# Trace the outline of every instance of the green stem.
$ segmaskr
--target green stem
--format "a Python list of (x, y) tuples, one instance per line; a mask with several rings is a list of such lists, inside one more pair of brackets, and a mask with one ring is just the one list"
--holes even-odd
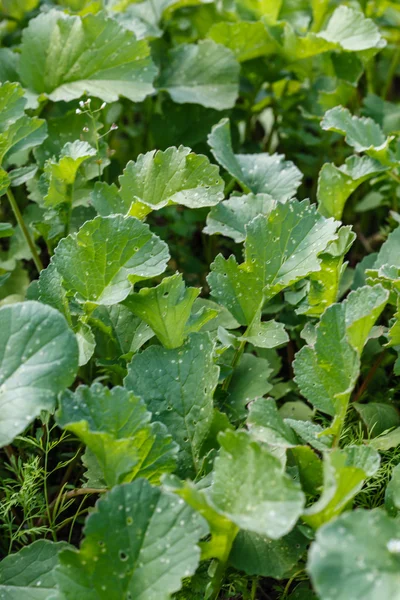
[[(226, 391), (229, 387), (233, 374), (235, 368), (239, 362), (243, 354), (245, 348), (246, 342), (246, 340), (243, 340), (240, 344), (240, 345), (236, 350), (231, 366), (232, 367), (232, 371), (229, 376), (225, 379), (222, 385), (222, 390)], [(244, 333), (245, 336), (248, 329), (248, 328), (247, 327), (245, 334)]]
[(218, 564), (209, 587), (207, 589), (205, 597), (206, 600), (218, 600), (223, 581), (224, 576), (232, 546), (236, 536), (239, 530), (240, 529), (233, 525), (229, 532), (226, 533), (224, 549), (218, 559)]
[(255, 577), (252, 582), (251, 595), (251, 600), (256, 600), (256, 596), (258, 584), (258, 577)]
[(38, 254), (33, 240), (26, 226), (19, 208), (14, 196), (10, 188), (8, 188), (6, 193), (17, 222), (20, 227), (23, 234), (32, 254), (32, 257), (38, 272), (42, 271), (44, 267)]
[(392, 60), (390, 64), (386, 79), (386, 83), (383, 89), (382, 96), (383, 99), (386, 99), (392, 87), (393, 79), (395, 75), (400, 59), (400, 48), (397, 48), (393, 55)]
[(49, 526), (51, 530), (54, 542), (57, 542), (57, 536), (53, 526), (51, 510), (51, 506), (49, 502), (49, 496), (47, 483), (48, 475), (48, 465), (49, 443), (49, 437), (50, 433), (47, 426), (44, 423), (43, 427), (46, 438), (44, 459), (44, 493), (46, 508), (46, 513)]

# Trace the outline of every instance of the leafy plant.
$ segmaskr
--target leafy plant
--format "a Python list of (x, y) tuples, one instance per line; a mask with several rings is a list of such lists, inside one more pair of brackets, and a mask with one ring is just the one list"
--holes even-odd
[(210, 0), (0, 0), (0, 245), (0, 525), (1, 529), (0, 596), (11, 599), (220, 600), (400, 600), (400, 425), (398, 376), (400, 372), (400, 109), (395, 97), (400, 75), (399, 6), (390, 1)]

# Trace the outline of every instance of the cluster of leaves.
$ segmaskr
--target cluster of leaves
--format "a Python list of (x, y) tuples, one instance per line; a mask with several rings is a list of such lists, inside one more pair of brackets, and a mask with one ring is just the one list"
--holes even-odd
[(0, 0), (0, 243), (0, 495), (0, 596), (12, 600), (27, 597), (39, 600), (214, 600), (221, 599), (326, 600), (400, 600), (400, 420), (397, 377), (400, 373), (400, 107), (393, 101), (399, 81), (400, 8), (395, 1), (275, 0)]

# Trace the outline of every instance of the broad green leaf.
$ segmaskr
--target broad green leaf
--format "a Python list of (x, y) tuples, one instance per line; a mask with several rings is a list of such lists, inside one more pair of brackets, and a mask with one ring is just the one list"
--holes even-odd
[(34, 177), (38, 170), (38, 166), (33, 164), (13, 169), (8, 173), (11, 181), (11, 185), (15, 187), (23, 184), (29, 181)]
[(217, 23), (210, 28), (207, 37), (228, 48), (234, 53), (235, 57), (240, 63), (249, 60), (262, 56), (266, 56), (275, 53), (279, 47), (274, 40), (268, 33), (262, 22), (253, 22), (239, 21), (234, 23), (226, 22)]
[(18, 152), (30, 149), (42, 143), (47, 136), (47, 129), (45, 121), (36, 117), (23, 116), (8, 127), (4, 132), (0, 132), (0, 163), (6, 160), (13, 162), (13, 155)]
[[(396, 287), (398, 287), (397, 280), (400, 280), (400, 261), (398, 257), (399, 255), (400, 241), (400, 227), (396, 227), (389, 235), (387, 239), (382, 245), (377, 256), (375, 254), (375, 259), (370, 267), (370, 263), (365, 273), (365, 274), (369, 282), (380, 281), (389, 288), (393, 287), (394, 282)], [(396, 294), (395, 298), (391, 299), (392, 302), (397, 305), (398, 295)]]
[(279, 203), (267, 216), (259, 215), (248, 224), (245, 245), (245, 262), (239, 266), (233, 256), (226, 260), (219, 254), (211, 266), (211, 272), (208, 279), (213, 297), (227, 308), (240, 323), (250, 325), (261, 309), (266, 299), (271, 298), (286, 287), (320, 269), (318, 256), (335, 237), (335, 231), (338, 224), (331, 219), (327, 220), (318, 214), (315, 209), (307, 200), (300, 202), (292, 200), (284, 204)]
[(379, 284), (373, 287), (367, 286), (358, 289), (350, 293), (344, 303), (347, 334), (348, 339), (351, 344), (358, 352), (361, 356), (362, 351), (372, 327), (382, 312), (389, 298), (389, 293)]
[(298, 445), (288, 451), (290, 463), (297, 473), (301, 485), (304, 492), (313, 498), (321, 491), (323, 483), (323, 470), (322, 461), (314, 450), (308, 446)]
[(247, 414), (246, 406), (253, 400), (262, 396), (271, 390), (272, 386), (269, 380), (272, 373), (272, 369), (269, 363), (266, 359), (254, 356), (253, 354), (245, 353), (236, 367), (233, 372), (229, 387), (229, 393), (226, 408), (232, 419), (237, 420), (245, 418)]
[(101, 469), (104, 480), (109, 487), (141, 477), (145, 477), (153, 483), (159, 483), (162, 473), (174, 471), (176, 463), (177, 446), (160, 423), (151, 423), (151, 416), (142, 400), (123, 388), (114, 386), (111, 390), (95, 382), (91, 387), (79, 386), (75, 392), (66, 391), (60, 398), (60, 407), (57, 413), (57, 422), (59, 426), (72, 432), (79, 437), (88, 449), (94, 454)]
[(384, 452), (400, 445), (400, 426), (387, 433), (379, 436), (373, 439), (369, 443), (369, 445), (376, 450)]
[(166, 476), (163, 481), (163, 488), (174, 493), (179, 496), (190, 506), (207, 521), (212, 538), (211, 541), (202, 544), (202, 559), (213, 558), (217, 558), (226, 562), (233, 542), (239, 530), (235, 523), (228, 519), (223, 512), (218, 509), (213, 503), (210, 497), (211, 482), (209, 478), (202, 479), (196, 484), (189, 480), (181, 481), (177, 476)]
[(301, 182), (302, 175), (295, 165), (290, 161), (285, 161), (283, 155), (276, 154), (270, 155), (265, 153), (253, 154), (233, 154), (229, 119), (225, 118), (213, 127), (208, 139), (208, 143), (217, 162), (227, 170), (240, 184), (246, 192), (269, 194), (276, 200), (283, 202), (294, 195)]
[(207, 217), (207, 224), (203, 231), (210, 235), (219, 233), (232, 238), (235, 242), (239, 243), (244, 241), (246, 236), (246, 227), (254, 218), (260, 214), (268, 215), (274, 207), (275, 203), (271, 196), (267, 194), (248, 194), (240, 196), (233, 196), (229, 199), (221, 202), (211, 209)]
[[(366, 19), (361, 11), (345, 6), (339, 6), (333, 13), (324, 30), (315, 33), (327, 9), (327, 3), (323, 0), (314, 2), (320, 12), (311, 31), (304, 36), (300, 36), (296, 34), (294, 26), (288, 23), (285, 24), (283, 44), (284, 53), (288, 61), (292, 62), (302, 60), (330, 51), (337, 51), (339, 54), (333, 54), (334, 60), (338, 57), (342, 56), (341, 52), (361, 52), (375, 48), (374, 52), (384, 47), (386, 43), (382, 37), (378, 27), (371, 19)], [(355, 67), (352, 60), (351, 68), (355, 68), (356, 73), (362, 70), (362, 63), (357, 59)], [(350, 75), (350, 82), (355, 78)], [(343, 70), (339, 73), (343, 76)], [(346, 64), (346, 69), (350, 68)]]
[(176, 348), (182, 345), (189, 334), (200, 330), (204, 324), (217, 315), (216, 311), (204, 308), (192, 314), (193, 303), (200, 292), (200, 288), (186, 288), (181, 274), (176, 274), (171, 277), (164, 278), (161, 284), (153, 288), (142, 288), (138, 293), (132, 294), (124, 301), (124, 305), (128, 307), (133, 313), (142, 319), (149, 325), (165, 348)]
[(243, 530), (251, 531), (276, 540), (292, 530), (304, 506), (304, 496), (299, 485), (285, 473), (280, 461), (276, 458), (263, 446), (254, 441), (246, 432), (226, 432), (219, 436), (221, 447), (220, 455), (215, 459), (213, 482), (210, 492), (211, 503), (230, 520)]
[(116, 361), (120, 358), (131, 360), (133, 354), (137, 352), (154, 334), (150, 327), (123, 305), (119, 304), (111, 306), (100, 306), (95, 309), (90, 317), (90, 322), (96, 341), (96, 355), (103, 359)]
[(242, 341), (246, 341), (259, 348), (274, 348), (285, 344), (289, 341), (289, 337), (286, 331), (283, 323), (276, 322), (275, 320), (263, 321), (254, 320), (254, 321), (249, 327), (244, 335), (239, 338)]
[(179, 460), (179, 471), (185, 476), (199, 471), (201, 464), (200, 450), (209, 432), (213, 416), (213, 394), (218, 382), (219, 370), (213, 359), (214, 345), (208, 333), (193, 333), (179, 349), (165, 349), (159, 346), (152, 346), (134, 357), (128, 368), (128, 374), (125, 380), (125, 386), (144, 400), (156, 419), (165, 424), (169, 432), (180, 447)]
[(375, 474), (380, 464), (380, 455), (373, 449), (366, 446), (349, 446), (342, 450), (338, 449), (324, 453), (323, 469), (324, 479), (322, 494), (318, 500), (304, 511), (302, 518), (306, 523), (316, 529), (322, 525), (340, 514), (361, 489), (366, 478)]
[(72, 234), (61, 240), (56, 249), (53, 259), (54, 265), (62, 277), (65, 288), (76, 295), (77, 301), (95, 304), (113, 305), (125, 299), (131, 290), (133, 283), (161, 274), (165, 269), (169, 256), (166, 244), (150, 231), (148, 226), (131, 217), (125, 218), (121, 215), (106, 217), (98, 217), (85, 223), (76, 234)]
[(315, 449), (321, 452), (329, 448), (332, 442), (332, 437), (327, 435), (321, 435), (323, 432), (323, 428), (318, 424), (311, 421), (288, 418), (284, 418), (284, 423), (292, 429), (303, 443), (307, 443)]
[(44, 539), (40, 539), (25, 547), (18, 552), (7, 556), (0, 564), (0, 591), (1, 597), (7, 600), (19, 600), (23, 598), (28, 600), (46, 600), (50, 597), (54, 600), (62, 600), (56, 588), (57, 581), (55, 574), (55, 569), (58, 564), (58, 556), (61, 551), (69, 547), (68, 543), (62, 542), (54, 543)]
[(216, 311), (217, 313), (216, 317), (204, 325), (202, 329), (204, 331), (216, 331), (220, 327), (227, 329), (237, 329), (240, 325), (226, 308), (218, 304), (207, 298), (198, 297), (195, 301), (193, 305), (195, 311), (198, 312), (202, 309)]
[(79, 351), (79, 366), (86, 365), (92, 357), (94, 353), (96, 342), (93, 334), (89, 325), (85, 322), (80, 322), (75, 328), (76, 337), (78, 345)]
[(134, 482), (114, 487), (109, 493), (98, 501), (95, 511), (88, 517), (84, 530), (84, 538), (79, 550), (70, 550), (60, 553), (60, 566), (57, 570), (58, 585), (66, 600), (81, 598), (89, 600), (118, 600), (131, 598), (137, 600), (169, 600), (174, 592), (180, 589), (182, 579), (193, 574), (199, 564), (200, 550), (196, 543), (207, 533), (207, 527), (203, 519), (182, 501), (141, 479)]
[(347, 263), (343, 264), (345, 254), (348, 252), (356, 237), (355, 233), (352, 232), (350, 226), (343, 226), (338, 231), (338, 239), (330, 242), (325, 250), (320, 256), (320, 270), (311, 274), (309, 280), (309, 288), (306, 299), (299, 306), (296, 311), (297, 313), (317, 317), (321, 315), (326, 308), (338, 300), (340, 282), (344, 272)]
[(399, 550), (400, 546), (400, 524), (398, 520), (392, 519), (382, 511), (357, 510), (343, 515), (318, 531), (310, 550), (307, 568), (319, 597), (324, 600), (331, 598), (338, 600), (375, 600), (382, 598), (400, 600)]
[(62, 278), (57, 270), (53, 261), (51, 261), (47, 268), (41, 271), (38, 282), (38, 299), (43, 303), (53, 307), (63, 314), (71, 325), (71, 320), (68, 300), (66, 292), (62, 284)]
[(385, 507), (388, 512), (390, 516), (396, 516), (400, 508), (400, 465), (396, 465), (392, 472), (391, 478), (387, 486), (385, 493)]
[(97, 181), (91, 193), (91, 202), (100, 216), (110, 216), (114, 214), (127, 214), (131, 204), (129, 206), (125, 206), (119, 193), (119, 189), (114, 183), (110, 185), (105, 182)]
[(192, 153), (189, 148), (182, 146), (178, 148), (172, 147), (164, 151), (152, 151), (138, 157), (136, 162), (129, 162), (120, 178), (120, 196), (122, 200), (120, 211), (135, 216), (142, 216), (154, 209), (158, 209), (170, 204), (181, 204), (190, 208), (197, 208), (214, 205), (223, 199), (224, 181), (220, 178), (218, 167), (211, 164), (205, 156)]
[(333, 217), (338, 220), (342, 218), (343, 211), (347, 200), (352, 193), (358, 188), (360, 184), (388, 169), (376, 160), (368, 156), (352, 156), (345, 160), (344, 164), (338, 167), (331, 163), (325, 163), (322, 168), (319, 174), (318, 181), (317, 198), (319, 207), (319, 212), (326, 217)]
[(319, 410), (332, 416), (343, 413), (358, 377), (360, 363), (358, 354), (346, 338), (346, 330), (345, 315), (341, 305), (335, 303), (324, 312), (317, 328), (317, 338), (314, 346), (305, 346), (297, 354), (293, 364), (296, 381), (302, 394)]
[(369, 333), (374, 323), (381, 313), (388, 299), (388, 294), (380, 285), (372, 287), (366, 286), (351, 293), (345, 301), (340, 304), (333, 304), (324, 312), (317, 328), (317, 339), (313, 346), (305, 346), (297, 353), (294, 364), (295, 377), (301, 392), (317, 409), (331, 415), (335, 415), (340, 419), (344, 418), (350, 396), (359, 374), (360, 356)]
[(389, 144), (393, 137), (386, 137), (378, 124), (370, 118), (353, 116), (348, 109), (341, 106), (337, 106), (326, 112), (321, 122), (322, 129), (339, 133), (345, 136), (345, 141), (354, 148), (356, 152), (365, 152), (370, 156), (386, 165), (391, 165), (389, 153)]
[(154, 90), (152, 83), (156, 74), (156, 69), (151, 59), (149, 45), (143, 40), (137, 41), (133, 33), (126, 30), (114, 20), (107, 18), (102, 14), (94, 15), (89, 14), (85, 17), (68, 16), (58, 10), (52, 10), (31, 20), (23, 33), (19, 71), (22, 84), (38, 94), (44, 93), (53, 101), (69, 101), (86, 94), (96, 96), (107, 102), (116, 101), (120, 95), (138, 103)]
[(396, 408), (391, 404), (387, 404), (379, 402), (369, 402), (366, 404), (354, 403), (354, 408), (359, 414), (367, 429), (367, 430), (371, 437), (375, 437), (392, 428), (400, 426), (400, 415)]
[(2, 133), (6, 132), (9, 127), (25, 114), (26, 99), (24, 97), (24, 91), (19, 83), (14, 83), (6, 82), (0, 86), (0, 132)]
[(63, 316), (50, 307), (36, 302), (23, 302), (0, 308), (0, 398), (1, 411), (0, 426), (0, 446), (8, 444), (19, 434), (44, 410), (52, 411), (58, 394), (73, 382), (78, 368), (78, 347), (74, 334), (69, 328)]
[(271, 446), (289, 448), (297, 445), (298, 441), (296, 436), (290, 426), (286, 424), (284, 420), (278, 411), (275, 401), (271, 398), (258, 398), (249, 406), (249, 414), (247, 420), (247, 425), (251, 434), (254, 438)]
[(373, 20), (365, 18), (361, 11), (343, 5), (336, 8), (325, 29), (316, 35), (326, 41), (339, 44), (343, 50), (354, 52), (357, 51), (363, 51), (372, 48), (381, 48), (385, 46), (386, 42), (382, 37), (379, 29)]
[(236, 101), (238, 94), (238, 87), (240, 67), (233, 53), (227, 48), (210, 40), (203, 40), (195, 44), (183, 44), (170, 50), (168, 63), (162, 71), (158, 81), (158, 89), (167, 91), (176, 103), (193, 103), (220, 110), (232, 108)]
[(72, 203), (72, 187), (75, 181), (78, 170), (81, 164), (86, 160), (96, 154), (96, 150), (87, 143), (77, 140), (72, 143), (68, 142), (63, 148), (58, 161), (51, 159), (46, 162), (44, 169), (44, 178), (47, 188), (47, 192), (44, 198), (44, 205), (47, 207), (53, 207), (65, 202)]
[(287, 401), (280, 407), (279, 412), (282, 417), (286, 419), (291, 419), (301, 421), (311, 421), (316, 411), (311, 408), (311, 407), (301, 400), (295, 401)]
[(271, 577), (277, 579), (284, 578), (287, 573), (297, 564), (305, 552), (308, 542), (307, 538), (298, 530), (295, 529), (285, 536), (277, 540), (272, 540), (261, 534), (252, 532), (240, 531), (235, 539), (229, 558), (230, 564), (235, 568), (246, 573), (248, 575), (260, 575), (264, 577)]

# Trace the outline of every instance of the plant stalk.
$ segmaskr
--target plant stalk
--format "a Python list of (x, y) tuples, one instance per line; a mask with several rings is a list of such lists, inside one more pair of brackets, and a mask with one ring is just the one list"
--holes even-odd
[(20, 227), (23, 234), (32, 254), (32, 257), (36, 267), (39, 274), (44, 268), (35, 246), (34, 242), (26, 226), (19, 208), (14, 196), (10, 188), (8, 188), (6, 193), (17, 222)]

